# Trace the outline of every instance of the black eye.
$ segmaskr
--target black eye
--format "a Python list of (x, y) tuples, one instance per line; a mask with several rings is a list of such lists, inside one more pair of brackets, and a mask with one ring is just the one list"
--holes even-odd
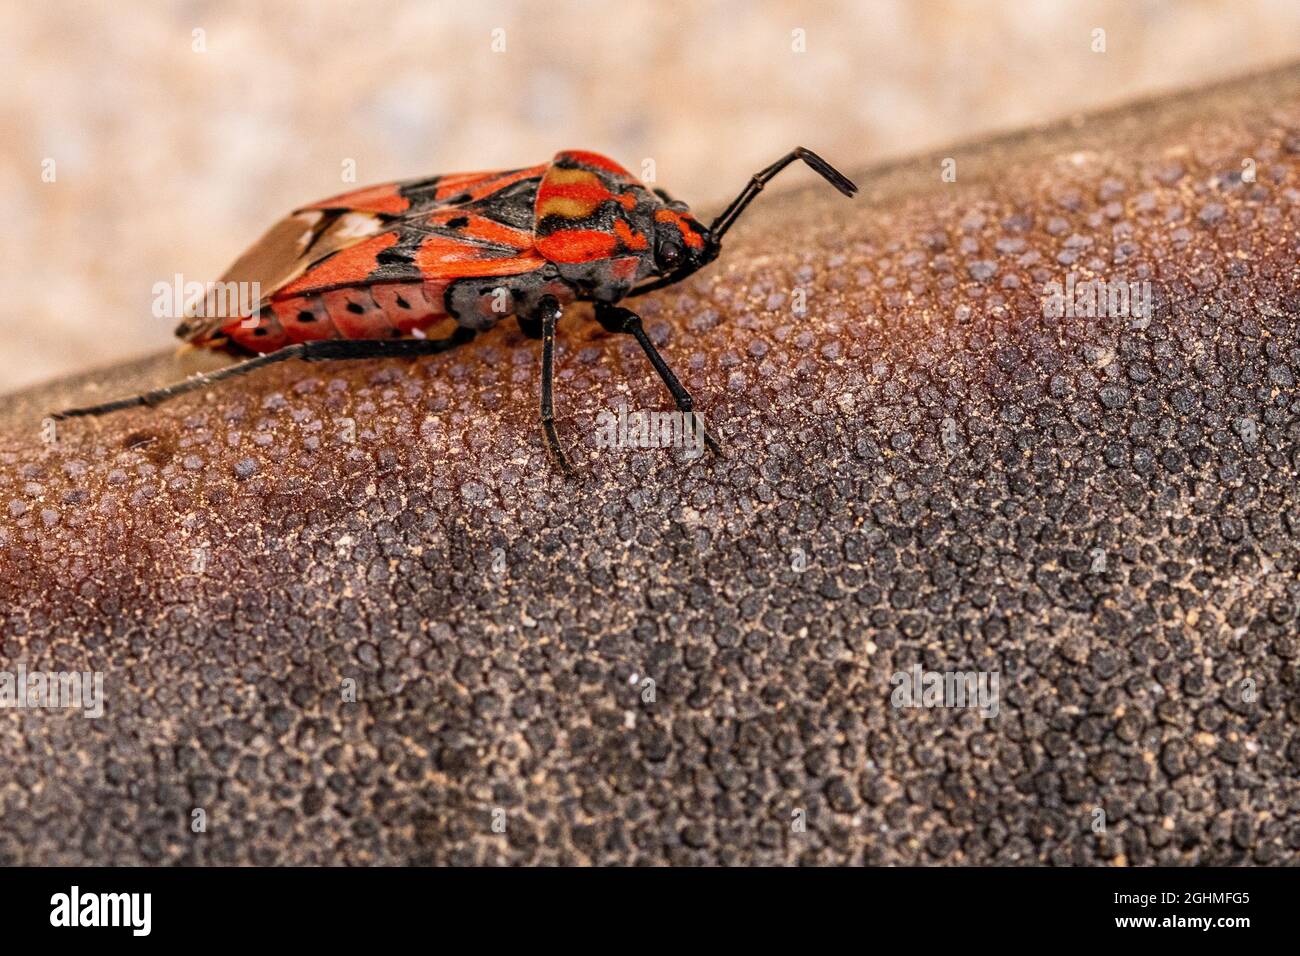
[(675, 244), (661, 244), (656, 251), (656, 256), (660, 267), (665, 270), (672, 270), (676, 268), (680, 265), (682, 258), (682, 250), (680, 246)]

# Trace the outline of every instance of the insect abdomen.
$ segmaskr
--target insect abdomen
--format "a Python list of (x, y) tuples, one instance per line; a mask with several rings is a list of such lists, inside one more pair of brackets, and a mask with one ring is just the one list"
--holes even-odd
[(263, 307), (256, 326), (246, 327), (243, 321), (232, 322), (220, 331), (234, 343), (247, 350), (260, 353), (271, 352), (290, 344), (323, 339), (383, 339), (409, 336), (428, 327), (447, 315), (444, 296), (448, 283), (441, 281), (379, 284), (276, 299)]

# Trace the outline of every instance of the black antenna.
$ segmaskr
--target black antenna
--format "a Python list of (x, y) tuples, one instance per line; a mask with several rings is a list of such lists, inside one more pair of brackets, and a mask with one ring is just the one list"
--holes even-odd
[(848, 198), (854, 196), (858, 188), (855, 184), (814, 152), (802, 147), (798, 147), (768, 167), (754, 175), (742, 191), (710, 225), (708, 242), (699, 261), (682, 267), (668, 275), (652, 279), (631, 290), (627, 296), (634, 297), (675, 284), (714, 260), (720, 252), (720, 238), (731, 226), (748, 205), (762, 190), (764, 185), (795, 160), (802, 160)]
[(803, 147), (798, 147), (768, 167), (754, 175), (742, 191), (709, 227), (711, 244), (717, 245), (720, 238), (731, 226), (748, 205), (762, 190), (766, 183), (794, 161), (802, 160), (845, 196), (852, 197), (857, 191), (857, 186), (850, 180), (815, 153)]

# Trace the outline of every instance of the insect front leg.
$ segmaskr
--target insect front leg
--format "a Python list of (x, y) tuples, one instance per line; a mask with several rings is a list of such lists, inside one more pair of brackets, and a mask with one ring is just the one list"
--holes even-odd
[[(684, 413), (694, 415), (694, 403), (692, 397), (666, 363), (645, 332), (641, 318), (629, 309), (604, 303), (596, 303), (595, 318), (607, 331), (617, 334), (629, 334), (634, 337), (672, 396), (679, 410)], [(706, 446), (717, 456), (722, 457), (722, 449), (706, 429), (703, 433)]]
[(572, 475), (573, 471), (561, 447), (554, 422), (553, 407), (553, 374), (555, 333), (556, 325), (562, 313), (558, 300), (553, 295), (545, 295), (539, 301), (533, 314), (519, 323), (526, 333), (535, 322), (540, 324), (542, 344), (541, 399), (541, 421), (548, 448), (565, 475)]

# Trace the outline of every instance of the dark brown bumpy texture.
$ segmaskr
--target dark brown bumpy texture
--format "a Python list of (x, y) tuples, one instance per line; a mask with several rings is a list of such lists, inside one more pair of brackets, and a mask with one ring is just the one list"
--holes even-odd
[[(0, 711), (0, 861), (59, 863), (1291, 863), (1300, 847), (1300, 702), (1298, 621), (1300, 297), (1300, 69), (1288, 71), (979, 146), (951, 149), (958, 181), (941, 182), (941, 154), (866, 173), (854, 203), (824, 187), (760, 200), (705, 275), (642, 302), (648, 325), (730, 450), (727, 460), (689, 463), (673, 452), (597, 450), (594, 418), (601, 409), (668, 407), (634, 344), (597, 333), (584, 307), (565, 318), (557, 382), (561, 428), (585, 474), (568, 482), (545, 459), (536, 422), (538, 346), (509, 330), (432, 361), (282, 366), (158, 408), (60, 425), (56, 445), (41, 442), (41, 411), (175, 378), (183, 369), (171, 356), (18, 397), (0, 426), (0, 658), (4, 669), (103, 670), (107, 714)], [(919, 662), (929, 669), (999, 671), (1000, 714), (892, 708), (890, 676)], [(1159, 309), (1153, 318), (1044, 318), (1041, 288), (1070, 274), (1151, 282)], [(207, 832), (190, 831), (195, 807), (206, 812)]]

